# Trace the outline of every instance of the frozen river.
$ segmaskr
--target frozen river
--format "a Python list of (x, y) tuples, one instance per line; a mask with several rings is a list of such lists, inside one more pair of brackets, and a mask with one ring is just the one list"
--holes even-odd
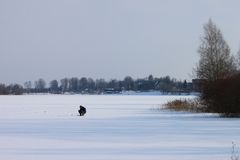
[[(209, 114), (197, 114), (173, 112), (160, 109), (162, 104), (170, 100), (182, 98), (194, 98), (190, 96), (123, 96), (119, 95), (97, 96), (71, 95), (24, 95), (22, 96), (0, 96), (0, 159), (3, 160), (107, 160), (175, 160), (179, 159), (184, 160), (215, 160), (230, 160), (232, 141), (240, 145), (240, 119), (232, 118), (221, 118), (215, 115)], [(80, 104), (87, 108), (87, 114), (83, 117), (78, 116), (78, 110)]]

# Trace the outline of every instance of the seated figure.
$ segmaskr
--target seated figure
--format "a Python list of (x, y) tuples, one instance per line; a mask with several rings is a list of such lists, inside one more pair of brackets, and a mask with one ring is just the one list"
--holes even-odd
[(80, 109), (78, 111), (80, 115), (80, 116), (84, 116), (84, 115), (86, 112), (86, 108), (81, 105), (80, 104)]

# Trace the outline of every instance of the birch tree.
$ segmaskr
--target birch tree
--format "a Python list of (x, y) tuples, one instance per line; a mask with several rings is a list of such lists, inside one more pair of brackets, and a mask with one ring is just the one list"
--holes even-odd
[(202, 79), (209, 81), (214, 81), (218, 79), (223, 79), (228, 77), (232, 75), (236, 70), (237, 69), (236, 64), (234, 58), (230, 53), (230, 49), (226, 41), (225, 41), (222, 33), (212, 21), (211, 19), (210, 19), (207, 24), (204, 25), (204, 34), (201, 38), (201, 43), (199, 47), (198, 52), (200, 56), (200, 59), (195, 70), (197, 78)]

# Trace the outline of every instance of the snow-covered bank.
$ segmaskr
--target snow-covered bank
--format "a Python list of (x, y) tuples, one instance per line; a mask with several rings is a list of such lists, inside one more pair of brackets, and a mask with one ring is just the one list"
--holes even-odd
[[(32, 159), (37, 160), (43, 159), (48, 160), (56, 159), (61, 160), (77, 160), (81, 159), (88, 160), (130, 160), (134, 159), (139, 160), (180, 159), (198, 160), (203, 159), (230, 159), (231, 153), (231, 142), (234, 141), (238, 144), (240, 139), (240, 119), (234, 119), (219, 118), (218, 116), (210, 114), (197, 114), (170, 112), (165, 110), (157, 110), (165, 102), (178, 98), (193, 98), (193, 96), (135, 96), (113, 95), (106, 96), (62, 95), (25, 95), (23, 96), (0, 96), (0, 159), (15, 160), (28, 160)], [(77, 116), (77, 111), (80, 104), (87, 106), (87, 114), (83, 117)]]

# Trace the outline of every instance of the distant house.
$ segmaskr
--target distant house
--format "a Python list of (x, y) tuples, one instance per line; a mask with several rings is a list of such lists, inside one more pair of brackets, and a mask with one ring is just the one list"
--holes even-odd
[(193, 91), (193, 86), (192, 82), (187, 82), (186, 87), (185, 89), (184, 87), (184, 92), (189, 92)]
[(121, 92), (121, 90), (120, 89), (110, 88), (105, 88), (104, 91), (105, 94), (116, 94)]
[(192, 87), (193, 91), (197, 92), (201, 92), (201, 89), (205, 80), (203, 79), (192, 79)]

